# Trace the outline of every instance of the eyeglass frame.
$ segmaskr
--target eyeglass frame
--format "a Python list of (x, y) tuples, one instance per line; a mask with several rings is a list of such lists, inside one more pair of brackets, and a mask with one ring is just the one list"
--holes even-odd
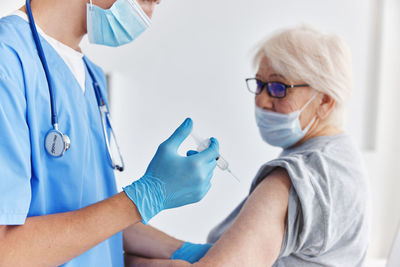
[[(282, 82), (276, 81), (274, 81), (264, 82), (256, 78), (247, 78), (246, 81), (247, 87), (249, 92), (256, 95), (260, 95), (265, 88), (267, 92), (270, 97), (275, 98), (281, 99), (286, 97), (287, 93), (287, 89), (292, 88), (304, 87), (308, 87), (311, 85), (307, 84), (300, 84), (296, 85), (292, 84), (289, 85)], [(269, 87), (268, 89), (268, 84), (270, 84), (271, 83), (277, 83), (282, 85), (285, 87), (284, 96), (273, 96), (270, 92)], [(254, 92), (250, 89), (249, 82), (249, 81), (254, 80), (257, 82), (260, 82), (262, 86), (260, 92), (258, 93)]]

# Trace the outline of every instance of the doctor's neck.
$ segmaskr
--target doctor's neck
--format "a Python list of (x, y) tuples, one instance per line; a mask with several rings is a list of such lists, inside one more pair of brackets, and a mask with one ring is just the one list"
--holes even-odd
[[(57, 1), (51, 0), (32, 0), (31, 7), (35, 23), (48, 35), (66, 45), (80, 52), (81, 51), (79, 45), (83, 37), (86, 33), (86, 1), (80, 0)], [(20, 10), (26, 13), (26, 7), (24, 6)]]

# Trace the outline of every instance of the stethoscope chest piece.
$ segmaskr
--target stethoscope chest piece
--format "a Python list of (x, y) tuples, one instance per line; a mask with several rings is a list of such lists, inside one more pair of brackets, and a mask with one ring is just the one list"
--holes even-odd
[(47, 134), (45, 140), (45, 146), (46, 150), (51, 156), (56, 157), (62, 157), (63, 155), (70, 147), (71, 142), (68, 136), (63, 134), (59, 131), (55, 129), (51, 129)]

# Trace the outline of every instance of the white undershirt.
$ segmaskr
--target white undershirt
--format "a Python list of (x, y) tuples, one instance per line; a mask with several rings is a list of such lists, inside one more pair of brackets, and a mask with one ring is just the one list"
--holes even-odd
[[(84, 55), (68, 46), (49, 36), (45, 33), (36, 25), (38, 32), (55, 50), (64, 61), (69, 68), (76, 79), (84, 93), (85, 91), (85, 81), (86, 77), (85, 72), (85, 68), (83, 58)], [(20, 17), (26, 21), (29, 22), (27, 14), (19, 10), (17, 10), (10, 15), (16, 15)]]

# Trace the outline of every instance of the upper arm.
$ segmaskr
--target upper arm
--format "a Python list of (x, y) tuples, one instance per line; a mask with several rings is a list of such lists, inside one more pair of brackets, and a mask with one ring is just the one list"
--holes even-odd
[(262, 181), (250, 196), (233, 224), (208, 253), (197, 265), (218, 266), (269, 266), (273, 264), (279, 255), (284, 237), (288, 207), (289, 193), (291, 184), (289, 176), (285, 169), (279, 168), (273, 171), (267, 178)]
[(124, 259), (126, 267), (189, 267), (191, 263), (181, 260), (158, 259), (152, 259), (144, 258), (137, 256), (133, 255), (125, 254), (125, 259)]

